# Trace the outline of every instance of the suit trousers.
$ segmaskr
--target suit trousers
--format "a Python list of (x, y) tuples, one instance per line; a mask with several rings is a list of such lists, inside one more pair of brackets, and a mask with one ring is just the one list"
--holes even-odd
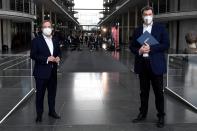
[(164, 107), (164, 97), (163, 80), (163, 75), (155, 75), (151, 69), (150, 60), (146, 58), (143, 58), (143, 67), (141, 73), (139, 74), (140, 84), (140, 95), (141, 105), (139, 110), (141, 111), (139, 112), (145, 116), (146, 116), (148, 111), (148, 106), (149, 96), (150, 88), (151, 84), (154, 92), (155, 98), (155, 102), (156, 108), (158, 112), (157, 116), (159, 117), (163, 117), (165, 116)]
[(55, 72), (53, 68), (52, 71), (51, 76), (47, 79), (43, 79), (35, 78), (36, 84), (36, 109), (37, 115), (42, 115), (44, 108), (44, 102), (45, 92), (47, 88), (48, 94), (48, 100), (49, 112), (53, 113), (54, 111), (55, 113), (55, 101), (57, 86), (57, 75), (56, 70)]

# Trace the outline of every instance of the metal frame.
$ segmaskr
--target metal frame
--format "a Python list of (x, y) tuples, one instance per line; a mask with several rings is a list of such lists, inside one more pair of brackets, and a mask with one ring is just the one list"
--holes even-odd
[(168, 54), (167, 67), (167, 86), (164, 88), (178, 98), (187, 105), (191, 107), (193, 109), (197, 111), (197, 107), (191, 103), (187, 100), (185, 99), (175, 92), (168, 87), (169, 85), (168, 84), (169, 78), (168, 80), (169, 68), (168, 64), (169, 66), (169, 60), (170, 56), (196, 56), (197, 58), (197, 54)]
[[(28, 100), (28, 98), (30, 98), (36, 91), (33, 87), (33, 76), (28, 76), (31, 77), (31, 84), (30, 82), (31, 86), (31, 90), (26, 94), (28, 95), (26, 95), (12, 108), (0, 121), (0, 125), (15, 111), (21, 104)], [(1, 56), (27, 56), (28, 58), (29, 55), (22, 54), (18, 54), (14, 55), (9, 54), (5, 55), (7, 54), (4, 54), (0, 55)], [(33, 71), (32, 72), (33, 66), (33, 62), (31, 59), (31, 75)]]

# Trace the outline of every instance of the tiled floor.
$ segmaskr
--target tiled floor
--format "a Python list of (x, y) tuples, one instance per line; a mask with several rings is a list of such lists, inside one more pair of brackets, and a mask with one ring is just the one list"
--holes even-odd
[[(197, 114), (173, 97), (166, 94), (165, 96), (166, 122), (165, 128), (159, 129), (155, 126), (156, 118), (156, 113), (154, 103), (154, 97), (151, 90), (149, 105), (149, 112), (147, 120), (144, 123), (134, 124), (130, 121), (138, 115), (139, 100), (139, 85), (137, 76), (131, 71), (132, 67), (133, 58), (127, 50), (125, 50), (119, 53), (113, 53), (101, 51), (97, 52), (89, 52), (86, 48), (83, 51), (63, 52), (63, 61), (58, 74), (58, 89), (56, 101), (56, 110), (61, 116), (61, 120), (55, 120), (48, 117), (47, 100), (45, 100), (45, 110), (42, 123), (38, 124), (35, 123), (35, 100), (34, 96), (32, 97), (12, 114), (0, 127), (0, 131), (22, 131), (20, 130), (29, 131), (59, 131), (63, 130), (68, 131), (188, 131), (196, 131), (197, 127)], [(2, 90), (5, 94), (10, 92), (6, 86), (2, 86)], [(9, 104), (11, 97), (10, 97), (3, 102)], [(20, 79), (17, 81), (22, 81), (25, 79)], [(1, 107), (0, 112), (3, 112)], [(17, 86), (19, 89), (20, 85)]]

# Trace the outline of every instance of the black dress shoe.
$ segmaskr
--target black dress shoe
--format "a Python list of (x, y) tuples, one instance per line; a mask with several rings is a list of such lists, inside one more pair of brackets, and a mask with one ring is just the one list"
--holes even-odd
[(159, 128), (163, 128), (165, 123), (164, 118), (165, 117), (159, 117), (157, 124), (158, 129)]
[(140, 113), (137, 117), (138, 118), (136, 118), (131, 122), (136, 123), (146, 120), (144, 119), (146, 119), (146, 115), (144, 115)]
[(41, 116), (37, 116), (36, 119), (36, 123), (41, 122), (42, 122), (42, 117)]
[(47, 114), (51, 117), (55, 118), (56, 119), (60, 119), (61, 117), (55, 112)]

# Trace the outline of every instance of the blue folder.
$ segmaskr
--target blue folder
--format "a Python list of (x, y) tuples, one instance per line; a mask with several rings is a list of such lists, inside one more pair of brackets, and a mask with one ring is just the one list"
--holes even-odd
[(155, 45), (160, 43), (147, 31), (146, 31), (136, 40), (142, 45), (145, 43), (149, 44), (150, 46)]

